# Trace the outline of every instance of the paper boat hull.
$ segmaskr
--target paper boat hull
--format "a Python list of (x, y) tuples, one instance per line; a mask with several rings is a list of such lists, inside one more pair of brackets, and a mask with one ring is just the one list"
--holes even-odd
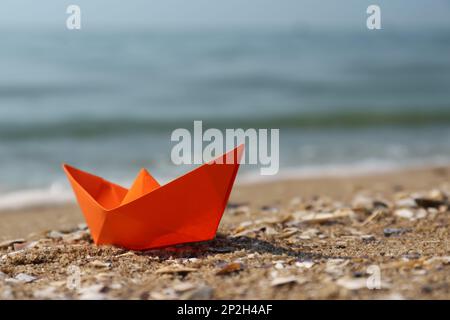
[(112, 244), (130, 249), (139, 250), (161, 247), (183, 243), (205, 241), (214, 238), (230, 194), (238, 169), (243, 147), (241, 146), (218, 159), (233, 155), (238, 160), (231, 164), (215, 163), (205, 164), (194, 170), (166, 184), (135, 200), (123, 205), (118, 205), (127, 193), (126, 189), (98, 177), (66, 165), (64, 167), (77, 199), (91, 232), (95, 244)]

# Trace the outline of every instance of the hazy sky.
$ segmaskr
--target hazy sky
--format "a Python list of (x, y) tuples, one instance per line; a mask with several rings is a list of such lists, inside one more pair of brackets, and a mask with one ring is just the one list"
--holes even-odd
[(428, 26), (443, 26), (450, 27), (450, 1), (445, 0), (304, 0), (147, 0), (42, 0), (0, 0), (0, 26), (6, 28), (53, 27), (64, 27), (67, 15), (65, 11), (68, 4), (78, 4), (82, 9), (82, 28), (145, 27), (168, 27), (177, 28), (189, 26), (201, 27), (212, 26), (261, 26), (294, 25), (316, 27), (347, 27), (356, 28), (365, 27), (366, 9), (369, 4), (379, 4), (382, 11), (382, 24), (384, 28), (394, 26), (417, 28)]

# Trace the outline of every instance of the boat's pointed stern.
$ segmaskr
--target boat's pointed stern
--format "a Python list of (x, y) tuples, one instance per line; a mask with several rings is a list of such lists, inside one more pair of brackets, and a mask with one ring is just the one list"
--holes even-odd
[(65, 164), (64, 163), (63, 168), (74, 192), (77, 201), (85, 218), (87, 224), (90, 230), (94, 243), (99, 244), (104, 243), (103, 228), (107, 214), (106, 210), (97, 202), (93, 195), (99, 194), (104, 187), (105, 181), (98, 177)]

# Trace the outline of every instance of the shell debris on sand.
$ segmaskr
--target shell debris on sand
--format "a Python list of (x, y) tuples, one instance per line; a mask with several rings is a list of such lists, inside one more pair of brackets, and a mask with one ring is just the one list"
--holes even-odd
[(159, 269), (154, 272), (157, 274), (184, 274), (192, 272), (198, 271), (198, 269), (194, 268), (179, 266), (167, 266), (169, 267), (164, 267)]
[(270, 284), (272, 287), (276, 287), (293, 284), (300, 284), (304, 282), (304, 280), (299, 278), (295, 276), (289, 276), (285, 277), (277, 277), (272, 280)]
[(311, 213), (300, 217), (300, 221), (310, 223), (324, 223), (331, 220), (347, 217), (352, 217), (350, 216), (354, 215), (354, 211), (350, 209), (337, 209), (336, 211), (332, 212), (327, 212)]
[(104, 262), (99, 260), (95, 260), (91, 262), (90, 265), (97, 268), (110, 268), (112, 264), (110, 263), (112, 262)]
[(28, 274), (22, 273), (18, 273), (14, 278), (6, 279), (6, 281), (15, 282), (30, 283), (36, 281), (38, 278), (34, 276)]
[(184, 292), (192, 290), (196, 288), (197, 287), (194, 283), (188, 282), (183, 282), (178, 284), (177, 284), (173, 286), (173, 289), (177, 292)]
[(227, 275), (229, 274), (238, 272), (243, 270), (244, 268), (243, 264), (239, 262), (233, 262), (231, 263), (230, 263), (221, 268), (220, 270), (216, 272), (216, 275)]
[(295, 263), (296, 266), (300, 268), (304, 268), (309, 269), (313, 267), (314, 266), (314, 262), (309, 260), (305, 261), (299, 262), (301, 261), (299, 261)]
[[(225, 214), (216, 238), (210, 241), (145, 251), (129, 251), (122, 248), (94, 245), (85, 225), (63, 230), (55, 230), (28, 238), (4, 241), (0, 249), (0, 298), (51, 299), (284, 299), (378, 299), (398, 296), (406, 299), (449, 298), (448, 285), (450, 263), (448, 247), (450, 217), (447, 204), (448, 187), (435, 186), (431, 191), (408, 192), (405, 188), (399, 192), (385, 195), (360, 189), (363, 196), (353, 202), (320, 196), (298, 197), (266, 204), (241, 203), (227, 209), (234, 214)], [(372, 265), (380, 268), (382, 284), (382, 290), (368, 290), (366, 284)], [(66, 281), (80, 277), (80, 290), (69, 290)]]
[(22, 239), (17, 239), (7, 240), (0, 242), (0, 249), (8, 248), (9, 247), (15, 245), (13, 244), (17, 244), (25, 242), (27, 240), (20, 238)]

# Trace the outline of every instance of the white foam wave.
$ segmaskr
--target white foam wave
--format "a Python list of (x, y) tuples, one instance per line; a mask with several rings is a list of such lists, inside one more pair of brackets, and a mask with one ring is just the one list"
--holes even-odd
[(15, 210), (30, 207), (34, 207), (52, 205), (69, 203), (74, 201), (74, 197), (71, 190), (58, 183), (53, 183), (50, 187), (41, 189), (30, 189), (15, 191), (0, 195), (0, 210)]

